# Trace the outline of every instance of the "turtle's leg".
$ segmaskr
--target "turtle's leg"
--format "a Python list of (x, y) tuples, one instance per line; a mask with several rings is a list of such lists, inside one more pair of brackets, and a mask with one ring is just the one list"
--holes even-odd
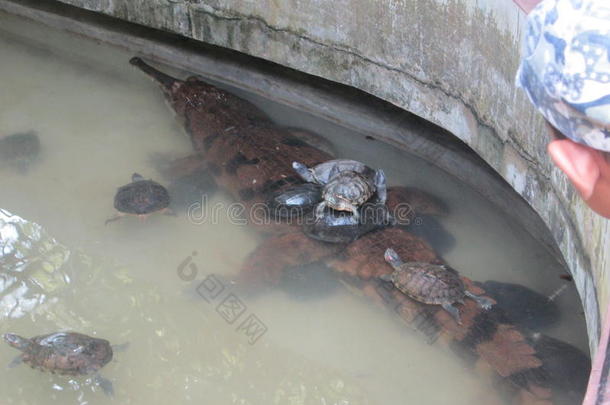
[(22, 364), (23, 362), (23, 355), (20, 355), (15, 358), (8, 364), (7, 368), (14, 368)]
[(114, 352), (122, 352), (126, 350), (130, 345), (129, 341), (125, 343), (117, 345), (113, 345), (111, 346)]
[(353, 218), (355, 221), (359, 221), (360, 219), (360, 215), (358, 207), (355, 205), (347, 203), (346, 202), (343, 206), (344, 210), (345, 210), (352, 213), (353, 214)]
[(325, 201), (321, 201), (316, 207), (315, 212), (315, 216), (317, 220), (321, 219), (324, 215), (324, 211), (327, 206), (327, 204)]
[(490, 298), (478, 296), (468, 291), (465, 291), (465, 295), (476, 301), (479, 306), (484, 309), (487, 310), (491, 309), (494, 303)]
[(110, 223), (118, 220), (122, 218), (124, 215), (120, 213), (118, 213), (113, 216), (105, 221), (105, 225), (109, 224)]
[(375, 173), (374, 182), (378, 199), (381, 204), (385, 204), (387, 199), (387, 189), (386, 178), (383, 169), (378, 169)]
[(177, 215), (175, 211), (174, 211), (170, 208), (166, 208), (162, 210), (162, 214), (164, 215), (176, 217)]
[(457, 323), (461, 325), (462, 324), (460, 314), (458, 308), (454, 307), (451, 303), (443, 303), (442, 306), (456, 321)]
[(93, 380), (102, 390), (107, 396), (112, 397), (114, 396), (114, 391), (112, 382), (98, 374), (96, 374), (93, 379)]

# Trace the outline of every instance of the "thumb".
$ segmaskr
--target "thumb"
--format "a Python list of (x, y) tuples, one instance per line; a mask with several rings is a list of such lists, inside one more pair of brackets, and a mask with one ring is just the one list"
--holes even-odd
[(547, 148), (548, 152), (556, 166), (560, 168), (567, 176), (584, 200), (588, 200), (593, 193), (596, 183), (600, 176), (600, 171), (595, 158), (596, 151), (588, 147), (572, 141), (568, 139), (562, 139), (550, 142)]

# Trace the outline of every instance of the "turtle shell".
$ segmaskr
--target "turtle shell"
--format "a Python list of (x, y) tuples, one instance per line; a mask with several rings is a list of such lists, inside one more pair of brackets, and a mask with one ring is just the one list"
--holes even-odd
[(390, 276), (392, 283), (402, 292), (416, 300), (426, 304), (438, 304), (436, 305), (461, 301), (465, 295), (465, 286), (461, 279), (455, 272), (448, 270), (446, 266), (422, 262), (411, 262), (402, 264)]
[(316, 180), (321, 184), (327, 184), (331, 179), (330, 175), (335, 165), (340, 172), (349, 171), (360, 173), (372, 178), (375, 174), (373, 169), (358, 161), (347, 159), (334, 159), (318, 164), (310, 169)]
[(60, 332), (51, 334), (38, 336), (31, 339), (32, 344), (24, 350), (22, 360), (34, 368), (66, 375), (85, 375), (95, 373), (113, 359), (113, 351), (110, 344), (107, 340), (90, 337), (79, 333)]
[(275, 218), (297, 218), (312, 210), (321, 199), (321, 186), (310, 183), (306, 183), (285, 188), (272, 194), (267, 203), (270, 210)]
[(325, 186), (323, 190), (323, 199), (326, 200), (333, 197), (347, 201), (352, 204), (356, 205), (360, 205), (370, 199), (375, 192), (376, 188), (371, 178), (355, 171), (348, 170), (340, 172), (332, 178)]
[(155, 181), (149, 180), (138, 179), (134, 176), (135, 181), (119, 188), (115, 196), (114, 202), (114, 206), (118, 211), (126, 214), (143, 215), (159, 211), (168, 207), (170, 202), (169, 194), (165, 187)]

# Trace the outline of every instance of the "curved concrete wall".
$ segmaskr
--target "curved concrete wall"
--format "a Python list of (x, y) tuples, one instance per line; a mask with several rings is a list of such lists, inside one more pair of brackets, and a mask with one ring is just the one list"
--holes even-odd
[(375, 0), (155, 0), (59, 0), (65, 3), (144, 25), (172, 32), (269, 60), (308, 73), (358, 88), (416, 114), (446, 129), (467, 143), (524, 197), (548, 226), (575, 278), (585, 308), (591, 347), (595, 346), (599, 333), (599, 302), (604, 309), (608, 301), (607, 276), (610, 270), (610, 224), (588, 210), (559, 171), (552, 166), (545, 152), (546, 141), (540, 118), (513, 84), (518, 61), (525, 16), (510, 0)]

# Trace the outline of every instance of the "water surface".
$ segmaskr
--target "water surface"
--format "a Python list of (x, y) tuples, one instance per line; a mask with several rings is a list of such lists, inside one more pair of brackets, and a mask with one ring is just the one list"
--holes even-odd
[[(132, 172), (163, 182), (151, 156), (169, 160), (190, 154), (190, 143), (164, 103), (161, 93), (148, 79), (129, 65), (130, 53), (0, 13), (0, 136), (34, 130), (41, 138), (41, 154), (26, 173), (6, 169), (0, 172), (1, 241), (3, 249), (0, 289), (0, 333), (13, 332), (29, 336), (60, 330), (74, 330), (131, 345), (102, 371), (115, 384), (115, 401), (105, 397), (87, 378), (70, 378), (40, 373), (25, 367), (0, 370), (0, 391), (6, 404), (42, 404), (51, 402), (89, 404), (209, 403), (214, 404), (387, 404), (391, 403), (456, 404), (482, 403), (496, 394), (450, 354), (425, 343), (422, 338), (365, 298), (341, 286), (322, 296), (299, 300), (280, 290), (254, 298), (240, 297), (245, 307), (244, 317), (254, 314), (268, 330), (254, 345), (238, 327), (243, 318), (230, 324), (216, 310), (219, 301), (209, 302), (186, 291), (188, 284), (177, 276), (177, 267), (191, 256), (200, 280), (210, 273), (235, 276), (246, 256), (256, 247), (260, 236), (220, 214), (214, 223), (195, 224), (182, 214), (176, 217), (156, 215), (143, 222), (131, 217), (105, 226), (103, 222), (114, 214), (112, 200), (117, 187), (129, 182)], [(584, 322), (574, 286), (558, 277), (565, 271), (538, 243), (475, 192), (420, 159), (342, 127), (236, 89), (231, 89), (266, 110), (279, 124), (305, 128), (328, 137), (341, 156), (361, 160), (374, 167), (383, 167), (391, 185), (412, 185), (436, 194), (449, 204), (451, 214), (440, 222), (457, 242), (443, 257), (463, 274), (478, 281), (495, 280), (524, 284), (547, 296), (568, 285), (555, 299), (562, 312), (562, 321), (544, 332), (586, 350)], [(17, 352), (6, 345), (0, 345), (0, 362), (8, 364)], [(231, 202), (224, 194), (209, 195), (209, 204)]]

